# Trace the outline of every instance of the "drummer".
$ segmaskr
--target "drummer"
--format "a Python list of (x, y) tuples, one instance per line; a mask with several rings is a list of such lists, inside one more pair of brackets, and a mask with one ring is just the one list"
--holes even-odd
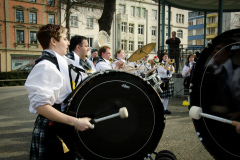
[(159, 62), (161, 62), (162, 66), (163, 67), (158, 67), (157, 71), (158, 71), (159, 76), (160, 76), (162, 81), (166, 83), (162, 83), (168, 86), (165, 91), (162, 87), (163, 93), (159, 92), (159, 94), (162, 100), (165, 112), (165, 114), (171, 114), (171, 110), (170, 112), (167, 108), (169, 100), (169, 99), (173, 97), (174, 91), (174, 83), (172, 79), (172, 75), (174, 72), (174, 68), (172, 63), (170, 63), (170, 59), (168, 59), (168, 54), (165, 52), (166, 53), (162, 53), (159, 58)]
[[(61, 141), (57, 139), (54, 129), (50, 131), (50, 127), (53, 123), (57, 122), (69, 125), (80, 131), (88, 129), (91, 124), (89, 123), (90, 118), (78, 118), (66, 115), (63, 112), (67, 106), (63, 104), (63, 101), (68, 95), (71, 91), (71, 88), (69, 78), (67, 59), (64, 55), (66, 55), (69, 44), (66, 34), (67, 33), (67, 29), (59, 25), (55, 25), (50, 24), (41, 26), (37, 34), (37, 38), (44, 50), (41, 56), (46, 55), (57, 60), (57, 64), (56, 65), (49, 60), (43, 60), (35, 65), (33, 69), (28, 76), (27, 81), (26, 79), (25, 87), (29, 93), (29, 99), (30, 103), (29, 108), (30, 113), (37, 113), (38, 115), (36, 119), (34, 129), (32, 135), (32, 139), (30, 151), (30, 159), (33, 160), (51, 159), (51, 156), (56, 157), (53, 159), (66, 159), (73, 160), (75, 156), (75, 148), (69, 148), (70, 152), (64, 153), (63, 152)], [(53, 142), (56, 147), (52, 148), (48, 148), (47, 144), (55, 139), (57, 140)], [(70, 140), (70, 144), (73, 143), (74, 140)], [(73, 146), (75, 145), (67, 145), (67, 147)], [(71, 131), (67, 131), (68, 134)], [(70, 139), (73, 137), (69, 137)]]
[(70, 49), (70, 51), (66, 56), (71, 59), (75, 61), (76, 65), (76, 66), (80, 66), (86, 70), (90, 73), (92, 73), (96, 72), (96, 69), (93, 63), (93, 62), (86, 58), (87, 54), (89, 50), (88, 42), (86, 37), (77, 35), (73, 37), (72, 37), (70, 41), (69, 51)]
[(116, 66), (113, 68), (112, 64), (109, 62), (110, 56), (111, 58), (110, 47), (108, 46), (104, 46), (100, 48), (98, 52), (98, 56), (99, 56), (96, 66), (96, 70), (98, 71), (103, 70), (110, 70), (108, 69), (112, 70), (111, 69), (119, 70), (123, 64), (124, 63), (120, 60), (116, 61), (115, 64)]

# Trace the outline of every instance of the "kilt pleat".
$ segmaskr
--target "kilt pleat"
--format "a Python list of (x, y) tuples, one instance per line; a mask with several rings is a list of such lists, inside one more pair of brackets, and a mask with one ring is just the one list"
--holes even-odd
[(36, 118), (35, 125), (32, 135), (32, 138), (30, 152), (30, 160), (39, 160), (46, 159), (46, 157), (44, 157), (46, 151), (45, 140), (46, 139), (45, 137), (46, 129), (50, 121), (50, 120), (47, 119), (41, 116), (39, 116)]
[(160, 97), (163, 99), (169, 99), (173, 97), (174, 93), (174, 80), (173, 82), (172, 78), (170, 78), (169, 83), (168, 89), (162, 92), (163, 93), (159, 92)]

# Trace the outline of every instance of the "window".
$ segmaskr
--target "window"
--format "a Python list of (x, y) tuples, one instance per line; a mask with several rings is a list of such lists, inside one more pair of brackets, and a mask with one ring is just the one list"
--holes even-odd
[(129, 24), (129, 33), (134, 33), (134, 24)]
[(16, 10), (16, 21), (19, 22), (23, 22), (24, 21), (23, 10)]
[(126, 22), (122, 22), (122, 32), (125, 32), (126, 34), (127, 30), (127, 23)]
[(143, 42), (138, 42), (138, 48), (139, 48), (143, 47)]
[(215, 32), (215, 28), (213, 27), (209, 28), (208, 29), (208, 33), (210, 34), (214, 34)]
[(196, 25), (201, 24), (203, 24), (203, 19), (197, 19), (196, 21)]
[(51, 24), (55, 24), (55, 14), (49, 14), (48, 17), (48, 23)]
[(166, 27), (166, 31), (164, 32), (167, 34), (165, 34), (168, 39), (168, 27)]
[(22, 30), (17, 30), (17, 43), (24, 43), (24, 31)]
[(193, 30), (188, 30), (188, 36), (193, 36)]
[(121, 49), (123, 50), (127, 50), (127, 41), (126, 40), (122, 40), (121, 43)]
[(144, 8), (142, 8), (142, 18), (146, 18), (146, 9)]
[(144, 26), (142, 25), (138, 25), (138, 34), (143, 34)]
[(196, 45), (203, 45), (203, 39), (199, 39), (201, 40), (196, 40)]
[(129, 41), (129, 51), (134, 51), (134, 41)]
[(194, 25), (193, 24), (193, 21), (189, 21), (188, 24), (190, 26)]
[(183, 31), (181, 30), (177, 30), (177, 37), (182, 38), (183, 38)]
[(29, 0), (29, 2), (36, 2), (36, 0)]
[(193, 40), (189, 40), (188, 42), (188, 46), (194, 45), (193, 44)]
[(89, 37), (87, 37), (88, 45), (90, 48), (93, 47), (93, 38)]
[(87, 11), (92, 12), (93, 12), (93, 8), (89, 8), (88, 6)]
[(133, 6), (131, 6), (131, 16), (133, 16), (134, 18), (135, 14), (135, 7)]
[(152, 26), (152, 36), (156, 36), (156, 27), (154, 26)]
[(152, 20), (157, 20), (157, 10), (152, 10)]
[(87, 28), (93, 28), (93, 18), (87, 18)]
[(204, 29), (196, 29), (196, 35), (203, 35)]
[(140, 7), (137, 7), (136, 10), (136, 17), (140, 17)]
[(29, 23), (35, 23), (36, 25), (37, 21), (37, 13), (35, 12), (30, 12), (29, 15)]
[(209, 17), (208, 20), (209, 23), (214, 23), (215, 22), (215, 18), (213, 17)]
[(125, 14), (125, 5), (119, 5), (119, 13), (124, 14)]
[(37, 36), (36, 38), (37, 32), (35, 31), (30, 31), (30, 43), (33, 44), (37, 44)]
[(76, 16), (71, 16), (71, 20), (70, 18), (71, 22), (71, 26), (76, 26), (77, 28), (78, 24), (78, 17)]
[(48, 0), (48, 5), (55, 5), (55, 0)]
[(176, 22), (179, 23), (183, 23), (184, 25), (184, 15), (182, 14), (176, 14)]

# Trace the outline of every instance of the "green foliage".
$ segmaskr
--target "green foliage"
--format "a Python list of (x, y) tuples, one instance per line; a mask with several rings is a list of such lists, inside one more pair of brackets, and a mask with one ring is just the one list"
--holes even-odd
[[(29, 73), (30, 72), (1, 72), (0, 75), (0, 80), (7, 80), (5, 81), (0, 81), (0, 87), (7, 86), (20, 86), (24, 85), (25, 81), (26, 78), (27, 80), (27, 77)], [(8, 81), (10, 80), (12, 79), (12, 81)]]

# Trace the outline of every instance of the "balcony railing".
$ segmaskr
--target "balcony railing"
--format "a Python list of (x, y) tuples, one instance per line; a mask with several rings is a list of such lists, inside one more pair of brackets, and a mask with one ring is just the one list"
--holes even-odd
[[(194, 54), (194, 56), (196, 52), (197, 52), (201, 53), (201, 49), (204, 49), (203, 45), (202, 47), (193, 47), (192, 49), (186, 48), (179, 48), (179, 54), (180, 52), (179, 56), (175, 57), (170, 57), (171, 59), (175, 59), (175, 62), (179, 61), (179, 64), (178, 73), (182, 73), (181, 72), (187, 60), (187, 56), (190, 54)], [(166, 47), (165, 45), (163, 50), (159, 50), (158, 55), (159, 57), (161, 53), (166, 52), (169, 54), (170, 52), (170, 50), (166, 48)], [(176, 69), (176, 64), (174, 66)], [(178, 59), (178, 60), (176, 59), (177, 57)], [(160, 48), (162, 48), (161, 46)], [(174, 53), (173, 55), (175, 55)]]
[(207, 34), (206, 37), (207, 39), (211, 39), (216, 37), (217, 35), (217, 33), (212, 33), (214, 34)]
[(218, 27), (218, 23), (216, 22), (212, 23), (207, 23), (206, 27), (209, 28), (214, 28)]

